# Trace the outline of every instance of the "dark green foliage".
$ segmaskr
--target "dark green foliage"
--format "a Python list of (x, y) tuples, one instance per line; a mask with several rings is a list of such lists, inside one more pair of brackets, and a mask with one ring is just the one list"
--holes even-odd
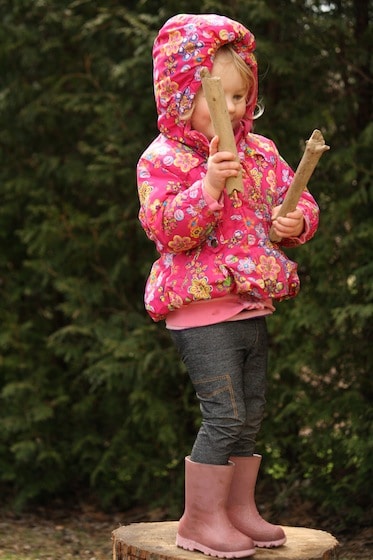
[[(372, 384), (370, 376), (373, 302), (372, 297), (372, 175), (370, 157), (373, 138), (372, 115), (372, 98), (367, 98), (366, 91), (372, 82), (371, 53), (368, 48), (368, 2), (337, 4), (326, 10), (316, 3), (292, 2), (298, 9), (293, 11), (287, 26), (281, 24), (280, 3), (273, 2), (274, 28), (264, 21), (259, 28), (259, 35), (267, 38), (258, 48), (272, 61), (263, 84), (265, 105), (272, 104), (257, 125), (257, 130), (276, 136), (294, 165), (299, 159), (295, 149), (300, 143), (299, 132), (304, 131), (305, 139), (314, 128), (321, 128), (332, 150), (323, 157), (309, 186), (322, 207), (320, 229), (315, 239), (306, 246), (289, 252), (298, 261), (302, 282), (301, 294), (292, 302), (280, 304), (278, 314), (269, 320), (272, 337), (270, 401), (267, 420), (263, 428), (262, 442), (276, 460), (279, 456), (278, 478), (287, 484), (287, 492), (291, 494), (292, 481), (296, 491), (319, 505), (322, 510), (336, 513), (342, 527), (347, 520), (361, 521), (370, 503), (372, 467)], [(304, 29), (295, 45), (296, 27)], [(289, 59), (289, 66), (282, 66), (284, 57)], [(280, 40), (281, 32), (286, 34), (285, 42)]]
[(256, 34), (261, 74), (261, 96), (267, 111), (256, 124), (256, 130), (275, 139), (283, 155), (295, 166), (301, 155), (303, 142), (315, 128), (321, 128), (331, 149), (322, 159), (309, 186), (323, 210), (319, 233), (310, 244), (292, 251), (301, 273), (302, 291), (297, 300), (282, 303), (269, 322), (271, 334), (271, 364), (267, 414), (258, 448), (265, 456), (267, 479), (281, 490), (277, 503), (280, 509), (295, 493), (315, 503), (325, 514), (338, 513), (341, 522), (362, 520), (370, 494), (372, 455), (372, 388), (370, 378), (372, 327), (372, 180), (371, 171), (372, 121), (368, 2), (253, 1), (245, 2), (164, 2), (159, 11), (159, 2), (105, 2), (44, 0), (1, 1), (0, 6), (0, 116), (1, 122), (0, 219), (0, 494), (19, 507), (67, 495), (83, 500), (91, 497), (104, 507), (126, 508), (137, 503), (166, 505), (175, 516), (182, 506), (183, 456), (190, 451), (200, 414), (186, 376), (163, 325), (153, 325), (143, 310), (142, 296), (146, 275), (156, 254), (138, 224), (135, 167), (139, 155), (156, 133), (156, 117), (152, 91), (151, 45), (156, 31), (169, 16), (180, 11), (225, 13), (242, 21)]

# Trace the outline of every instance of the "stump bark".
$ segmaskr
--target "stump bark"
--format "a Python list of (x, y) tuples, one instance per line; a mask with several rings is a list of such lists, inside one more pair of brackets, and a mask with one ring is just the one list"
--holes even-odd
[[(208, 557), (198, 552), (187, 551), (176, 546), (175, 542), (178, 522), (172, 520), (171, 522), (137, 523), (120, 527), (112, 532), (113, 546), (113, 560), (204, 560)], [(298, 527), (284, 527), (287, 538), (286, 544), (279, 548), (265, 549), (257, 548), (255, 554), (252, 558), (256, 560), (339, 560), (339, 545), (335, 537), (324, 531)]]

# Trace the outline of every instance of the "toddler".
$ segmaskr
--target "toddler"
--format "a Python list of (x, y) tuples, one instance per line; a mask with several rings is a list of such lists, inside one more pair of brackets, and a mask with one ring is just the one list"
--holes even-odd
[[(255, 453), (255, 442), (264, 414), (268, 346), (267, 341), (266, 319), (274, 310), (273, 302), (296, 296), (300, 287), (296, 264), (287, 258), (280, 247), (303, 244), (314, 235), (318, 224), (318, 206), (306, 189), (295, 210), (276, 220), (276, 214), (292, 181), (293, 172), (270, 139), (251, 132), (256, 113), (258, 86), (254, 36), (243, 25), (224, 16), (181, 14), (168, 19), (154, 42), (154, 87), (160, 134), (143, 153), (138, 163), (139, 217), (146, 234), (155, 244), (159, 255), (150, 272), (145, 293), (145, 308), (155, 321), (164, 320), (185, 364), (200, 404), (202, 422), (190, 455), (185, 458), (185, 510), (178, 527), (177, 546), (224, 558), (251, 556), (257, 547), (277, 547), (287, 541), (283, 529), (262, 519), (255, 505), (254, 493), (261, 457)], [(206, 100), (201, 87), (201, 71), (204, 67), (221, 80), (238, 151), (239, 163), (231, 152), (219, 151), (219, 138), (215, 136)], [(244, 191), (230, 196), (225, 189), (227, 179), (242, 170)], [(269, 232), (272, 225), (281, 243), (270, 242)]]

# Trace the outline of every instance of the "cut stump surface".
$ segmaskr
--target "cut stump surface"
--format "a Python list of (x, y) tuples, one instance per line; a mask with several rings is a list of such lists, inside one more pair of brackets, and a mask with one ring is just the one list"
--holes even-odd
[[(113, 544), (113, 560), (206, 560), (208, 557), (198, 552), (191, 552), (178, 547), (175, 544), (178, 522), (172, 520), (171, 522), (137, 523), (120, 527), (112, 532)], [(267, 549), (257, 548), (254, 556), (250, 557), (256, 560), (338, 560), (339, 556), (338, 552), (339, 548), (338, 542), (335, 537), (324, 531), (298, 527), (284, 527), (287, 538), (286, 544), (278, 548)]]

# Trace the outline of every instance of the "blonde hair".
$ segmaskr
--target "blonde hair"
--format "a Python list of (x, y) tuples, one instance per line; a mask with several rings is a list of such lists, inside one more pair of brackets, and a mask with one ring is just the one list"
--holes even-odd
[[(220, 53), (228, 54), (231, 58), (234, 65), (241, 76), (247, 88), (247, 100), (249, 100), (251, 96), (257, 95), (257, 90), (255, 81), (255, 77), (250, 67), (244, 60), (237, 52), (234, 48), (232, 44), (226, 44), (219, 48), (216, 54), (217, 55)], [(253, 118), (255, 119), (260, 117), (264, 113), (264, 108), (260, 102), (256, 100), (256, 105)]]
[[(220, 47), (216, 52), (215, 59), (220, 54), (225, 54), (231, 57), (232, 61), (243, 80), (248, 92), (247, 96), (248, 100), (250, 95), (256, 95), (255, 78), (250, 66), (244, 61), (234, 48), (232, 44), (227, 44)], [(253, 118), (255, 119), (260, 117), (264, 111), (263, 106), (257, 101)], [(192, 107), (181, 116), (179, 120), (186, 121), (190, 119), (194, 110), (194, 101)]]
[(220, 53), (227, 54), (230, 56), (235, 67), (241, 76), (244, 82), (248, 92), (254, 90), (255, 83), (255, 79), (252, 70), (235, 50), (231, 44), (226, 44), (219, 48), (216, 54), (217, 57)]

